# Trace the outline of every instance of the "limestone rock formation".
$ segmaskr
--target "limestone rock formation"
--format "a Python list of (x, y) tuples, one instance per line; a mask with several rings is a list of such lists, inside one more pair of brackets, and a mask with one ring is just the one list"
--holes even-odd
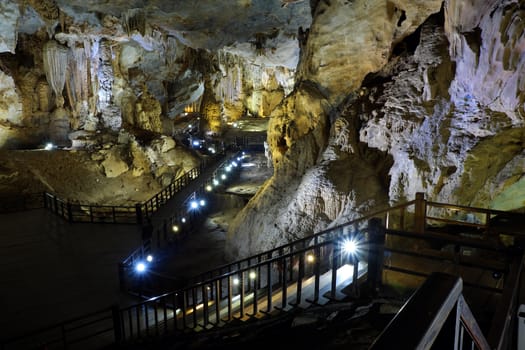
[[(149, 1), (13, 0), (0, 3), (0, 149), (39, 148), (45, 143), (71, 141), (74, 151), (68, 155), (58, 151), (43, 154), (76, 164), (72, 157), (89, 160), (85, 187), (72, 180), (70, 188), (92, 201), (110, 200), (90, 189), (98, 183), (123, 185), (118, 197), (140, 197), (140, 190), (149, 193), (198, 164), (198, 158), (174, 138), (187, 131), (186, 125), (195, 122), (204, 136), (218, 136), (245, 116), (268, 118), (267, 152), (275, 173), (229, 227), (227, 250), (232, 258), (247, 255), (351, 219), (370, 210), (412, 199), (416, 192), (424, 192), (430, 200), (521, 211), (525, 206), (524, 154), (525, 78), (525, 11), (519, 0), (388, 0), (328, 0), (294, 1), (266, 0), (230, 0), (227, 12), (223, 1), (213, 0)], [(43, 168), (6, 160), (0, 174), (13, 187), (14, 175), (29, 171), (25, 181), (64, 193), (68, 192), (51, 177), (57, 174), (28, 154), (14, 152), (16, 159), (29, 159)]]

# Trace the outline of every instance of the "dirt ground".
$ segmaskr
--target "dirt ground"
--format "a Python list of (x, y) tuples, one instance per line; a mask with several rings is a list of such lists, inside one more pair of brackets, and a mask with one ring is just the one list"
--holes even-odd
[(48, 191), (70, 201), (93, 204), (120, 205), (144, 201), (150, 198), (161, 189), (159, 183), (149, 174), (144, 174), (139, 177), (133, 177), (131, 170), (115, 178), (109, 178), (105, 176), (103, 170), (98, 162), (92, 160), (89, 152), (74, 150), (21, 150), (19, 151), (0, 151), (0, 195), (7, 196), (26, 194)]

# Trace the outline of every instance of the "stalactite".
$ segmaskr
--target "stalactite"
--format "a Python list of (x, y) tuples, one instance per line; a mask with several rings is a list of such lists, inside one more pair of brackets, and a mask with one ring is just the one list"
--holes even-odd
[(64, 86), (67, 74), (68, 60), (68, 48), (60, 44), (53, 40), (51, 40), (44, 45), (43, 56), (44, 70), (46, 74), (46, 78), (49, 84), (52, 88), (56, 96), (61, 96)]
[(135, 29), (143, 36), (145, 35), (146, 31), (146, 19), (145, 14), (143, 10), (138, 8), (129, 9), (122, 14), (122, 25), (129, 37)]
[(177, 42), (176, 38), (172, 36), (168, 36), (165, 41), (164, 43), (165, 59), (166, 65), (168, 68), (169, 72), (175, 71), (174, 70), (176, 65), (177, 51)]

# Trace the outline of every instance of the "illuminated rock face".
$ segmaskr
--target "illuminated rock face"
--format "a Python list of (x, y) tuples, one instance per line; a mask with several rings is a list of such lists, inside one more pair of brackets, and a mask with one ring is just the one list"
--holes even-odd
[[(159, 186), (195, 162), (176, 144), (171, 144), (162, 134), (172, 135), (173, 119), (191, 104), (201, 104), (205, 129), (217, 133), (245, 114), (269, 117), (268, 145), (275, 173), (230, 226), (227, 250), (232, 257), (247, 255), (357, 217), (368, 211), (413, 198), (416, 192), (424, 192), (431, 200), (505, 209), (525, 208), (524, 152), (525, 80), (525, 12), (516, 0), (392, 0), (329, 0), (291, 2), (284, 8), (279, 0), (238, 0), (228, 2), (228, 12), (218, 0), (189, 1), (153, 0), (143, 9), (138, 1), (34, 0), (0, 4), (0, 52), (0, 89), (3, 95), (0, 105), (0, 147), (42, 143), (53, 133), (72, 132), (85, 136), (87, 144), (100, 133), (124, 139), (116, 145), (97, 139), (97, 145), (108, 152), (94, 152), (98, 166), (105, 161), (112, 174), (137, 180), (148, 174), (157, 180)], [(46, 77), (42, 56), (45, 43), (53, 39), (70, 50), (62, 107)], [(155, 135), (154, 141), (145, 145), (138, 141), (140, 134)]]
[[(297, 81), (304, 81), (274, 114), (269, 127), (276, 175), (247, 207), (236, 223), (230, 227), (230, 252), (234, 255), (247, 255), (259, 250), (258, 245), (266, 247), (308, 235), (325, 227), (349, 220), (368, 210), (413, 199), (416, 192), (424, 192), (430, 200), (501, 209), (523, 209), (525, 205), (523, 182), (525, 171), (524, 147), (523, 78), (525, 32), (521, 24), (524, 14), (516, 2), (450, 1), (445, 3), (444, 16), (427, 16), (439, 10), (440, 3), (424, 2), (410, 10), (398, 3), (393, 11), (374, 2), (348, 2), (340, 8), (329, 6), (321, 1), (316, 13), (299, 69)], [(346, 19), (353, 17), (345, 6), (367, 6), (375, 15), (353, 23), (336, 19), (343, 12)], [(313, 88), (318, 94), (312, 107), (303, 97)], [(397, 35), (399, 28), (388, 24), (397, 21), (405, 31)], [(319, 100), (333, 103), (319, 109)], [(381, 26), (373, 23), (376, 18), (387, 23)], [(412, 37), (401, 39), (419, 27)], [(343, 47), (333, 51), (330, 45)], [(389, 23), (382, 14), (393, 18)], [(402, 22), (401, 9), (407, 18)], [(263, 218), (266, 211), (272, 219)], [(338, 169), (330, 175), (329, 168)]]

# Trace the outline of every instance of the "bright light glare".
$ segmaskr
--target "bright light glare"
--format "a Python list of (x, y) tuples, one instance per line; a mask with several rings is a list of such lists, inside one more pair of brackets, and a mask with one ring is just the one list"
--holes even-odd
[(358, 246), (356, 241), (348, 239), (347, 239), (342, 242), (343, 251), (348, 254), (355, 254), (357, 251)]
[(193, 209), (194, 209), (198, 208), (198, 204), (199, 205), (197, 201), (193, 201), (190, 203), (190, 207)]
[(237, 162), (233, 161), (231, 164), (235, 167), (239, 166), (238, 165)]
[(47, 143), (45, 146), (45, 150), (52, 150), (54, 147), (53, 143)]
[(144, 272), (146, 268), (146, 265), (142, 262), (141, 262), (137, 264), (135, 268), (137, 272)]
[(249, 274), (249, 278), (253, 280), (254, 279), (256, 278), (256, 273), (253, 271), (252, 270)]
[(193, 145), (195, 146), (199, 146), (200, 144), (200, 142), (196, 140), (197, 141), (193, 141)]
[(227, 178), (225, 174), (222, 174), (221, 177), (222, 180), (225, 180)]
[(233, 284), (236, 285), (240, 284), (238, 283), (240, 282), (238, 278), (234, 278), (233, 280)]
[(206, 201), (202, 199), (199, 201), (200, 206), (205, 206), (206, 205)]
[(213, 185), (215, 186), (219, 185), (219, 181), (215, 179), (213, 181)]
[(230, 172), (232, 168), (230, 167), (232, 166), (228, 166), (224, 169), (228, 172)]
[(210, 147), (209, 146), (208, 151), (211, 152), (213, 154), (217, 153), (216, 152), (214, 148)]
[(186, 218), (183, 217), (181, 220), (182, 223), (185, 223), (186, 222)]
[(309, 253), (306, 257), (307, 262), (309, 263), (313, 263), (315, 260), (315, 259), (314, 255), (310, 254)]
[(172, 227), (172, 231), (174, 232), (178, 232), (179, 231), (179, 227), (177, 225), (173, 225)]
[(148, 255), (146, 259), (148, 262), (152, 262), (153, 260), (153, 256), (152, 255)]
[(207, 185), (206, 187), (206, 191), (210, 192), (211, 190), (212, 192), (212, 186), (211, 185)]

